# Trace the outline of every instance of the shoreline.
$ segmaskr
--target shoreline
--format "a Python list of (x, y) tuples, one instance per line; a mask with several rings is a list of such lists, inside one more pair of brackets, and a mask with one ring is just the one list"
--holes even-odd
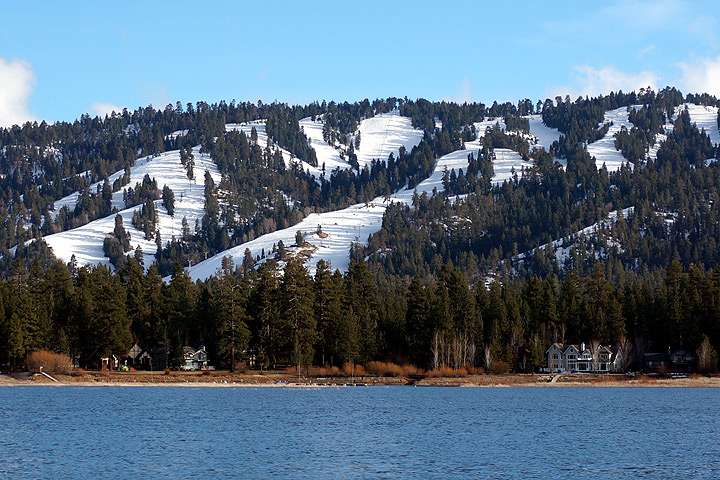
[(651, 376), (629, 377), (625, 375), (577, 375), (569, 374), (553, 375), (507, 374), (495, 375), (491, 374), (471, 375), (464, 377), (438, 377), (415, 379), (404, 377), (364, 377), (353, 380), (344, 377), (328, 378), (322, 377), (298, 378), (285, 372), (275, 372), (259, 374), (231, 374), (227, 372), (214, 372), (210, 375), (193, 372), (176, 372), (169, 375), (140, 372), (106, 372), (102, 373), (87, 373), (81, 376), (55, 375), (57, 382), (39, 374), (0, 375), (0, 387), (26, 386), (53, 387), (152, 387), (263, 388), (338, 388), (384, 386), (446, 387), (477, 388), (620, 388), (720, 388), (720, 377), (694, 375), (683, 378), (662, 378)]

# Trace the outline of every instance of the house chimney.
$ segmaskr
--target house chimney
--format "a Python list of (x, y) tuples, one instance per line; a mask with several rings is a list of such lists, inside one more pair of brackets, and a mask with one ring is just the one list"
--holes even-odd
[(580, 344), (580, 352), (583, 353), (581, 352), (585, 351), (585, 344), (586, 343), (582, 342)]

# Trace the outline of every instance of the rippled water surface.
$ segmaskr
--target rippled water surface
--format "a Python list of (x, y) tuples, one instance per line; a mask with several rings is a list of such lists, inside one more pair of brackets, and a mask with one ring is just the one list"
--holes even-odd
[(606, 478), (720, 478), (720, 391), (711, 389), (611, 388), (433, 388), (387, 387), (302, 389), (288, 388), (0, 387), (0, 478), (192, 478), (297, 479), (380, 478), (405, 479), (454, 478), (590, 478), (599, 473)]

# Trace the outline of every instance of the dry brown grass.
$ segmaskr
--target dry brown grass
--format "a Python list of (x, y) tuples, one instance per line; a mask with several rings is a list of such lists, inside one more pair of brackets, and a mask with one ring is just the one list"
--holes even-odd
[(72, 370), (72, 365), (71, 360), (68, 356), (48, 351), (37, 351), (31, 353), (28, 357), (27, 364), (29, 372), (37, 373), (41, 371), (48, 373), (70, 374)]
[(319, 377), (340, 377), (345, 375), (337, 366), (332, 366), (328, 368), (324, 367), (310, 367), (309, 372), (310, 376)]
[(446, 366), (431, 370), (427, 372), (428, 377), (436, 378), (439, 377), (464, 377), (468, 376), (468, 371), (465, 367), (461, 367), (457, 369), (455, 369)]

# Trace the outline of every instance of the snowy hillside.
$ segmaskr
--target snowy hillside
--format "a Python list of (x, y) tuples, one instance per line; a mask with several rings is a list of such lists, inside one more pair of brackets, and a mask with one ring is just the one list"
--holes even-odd
[[(268, 144), (268, 137), (265, 125), (265, 119), (252, 122), (239, 124), (226, 124), (226, 131), (242, 131), (249, 139), (254, 128), (258, 136), (258, 145), (263, 148)], [(286, 166), (290, 166), (291, 163), (298, 163), (302, 166), (302, 170), (310, 173), (318, 180), (322, 173), (321, 169), (313, 166), (295, 157), (288, 151), (273, 144), (275, 148), (278, 148), (281, 152)]]
[[(465, 143), (464, 149), (452, 152), (438, 159), (432, 174), (412, 190), (404, 189), (387, 198), (379, 197), (366, 204), (358, 204), (338, 211), (310, 214), (297, 225), (262, 236), (228, 250), (191, 267), (192, 279), (205, 279), (215, 274), (225, 256), (231, 257), (236, 264), (242, 263), (247, 248), (256, 257), (270, 258), (281, 240), (290, 255), (301, 255), (312, 273), (319, 258), (325, 259), (343, 272), (349, 265), (349, 246), (354, 242), (365, 242), (369, 235), (380, 230), (384, 213), (390, 202), (411, 205), (414, 193), (431, 195), (442, 190), (444, 171), (468, 169), (468, 157), (471, 153), (478, 157), (485, 129), (496, 125), (505, 130), (502, 117), (475, 123), (478, 139)], [(175, 192), (176, 210), (174, 217), (169, 216), (158, 200), (156, 204), (160, 216), (159, 227), (163, 244), (181, 233), (181, 218), (186, 217), (191, 229), (204, 213), (204, 192), (202, 176), (206, 168), (218, 184), (221, 176), (209, 157), (200, 155), (197, 147), (194, 152), (196, 163), (195, 169), (197, 180), (188, 181), (177, 150), (156, 156), (139, 159), (131, 171), (130, 187), (141, 181), (145, 173), (156, 180), (159, 188), (167, 185)], [(422, 140), (423, 132), (412, 127), (410, 119), (395, 111), (362, 120), (355, 134), (360, 136), (360, 147), (355, 151), (361, 168), (375, 159), (386, 160), (390, 153), (397, 155), (401, 146), (409, 151)], [(103, 252), (103, 239), (114, 229), (114, 214), (73, 230), (44, 237), (57, 256), (67, 263), (74, 254), (79, 265), (91, 263), (109, 263)], [(323, 119), (302, 118), (300, 124), (315, 151), (319, 167), (314, 167), (293, 157), (288, 151), (281, 149), (286, 165), (298, 163), (319, 181), (324, 167), (326, 176), (335, 168), (351, 168), (345, 157), (344, 146), (331, 146), (322, 138)], [(606, 112), (604, 122), (612, 124), (604, 138), (586, 146), (594, 158), (599, 169), (604, 163), (610, 172), (617, 170), (628, 161), (615, 149), (614, 136), (622, 127), (631, 128), (626, 107)], [(532, 166), (532, 162), (523, 160), (517, 152), (498, 147), (494, 152), (492, 184), (498, 185)], [(152, 263), (156, 247), (155, 240), (145, 240), (143, 233), (132, 226), (130, 221), (136, 208), (124, 209), (123, 196), (121, 191), (113, 194), (112, 205), (120, 211), (133, 248), (140, 246), (146, 257), (146, 265)], [(507, 132), (525, 137), (532, 147), (548, 149), (560, 136), (560, 132), (544, 125), (540, 115), (527, 116), (530, 126), (530, 133)], [(715, 143), (719, 141), (716, 109), (694, 105), (688, 105), (692, 120), (707, 131)], [(264, 147), (269, 143), (264, 120), (226, 126), (226, 131), (243, 131), (249, 138), (253, 129), (257, 132), (258, 144)], [(75, 193), (56, 202), (54, 215), (63, 206), (73, 209), (79, 195)], [(307, 244), (301, 248), (294, 246), (297, 231), (304, 233)], [(650, 148), (649, 157), (654, 158), (665, 135), (658, 135), (656, 144)], [(563, 239), (551, 244), (558, 255), (563, 255)], [(110, 184), (124, 172), (118, 172), (109, 177)], [(591, 226), (575, 235), (594, 233)], [(95, 192), (97, 183), (90, 188)]]
[[(334, 269), (346, 271), (348, 267), (350, 245), (354, 242), (366, 242), (368, 236), (381, 230), (383, 214), (390, 203), (403, 203), (411, 206), (414, 193), (432, 195), (434, 189), (439, 192), (444, 190), (442, 180), (445, 170), (468, 169), (468, 154), (473, 153), (477, 159), (481, 146), (481, 139), (486, 127), (494, 125), (495, 121), (475, 125), (481, 135), (477, 140), (465, 143), (465, 149), (452, 152), (438, 159), (432, 174), (414, 189), (404, 189), (391, 196), (389, 200), (380, 196), (367, 204), (359, 204), (337, 211), (310, 215), (298, 224), (286, 229), (271, 233), (223, 252), (191, 268), (190, 275), (193, 280), (203, 280), (215, 274), (221, 266), (223, 257), (229, 256), (237, 266), (242, 263), (246, 249), (250, 250), (254, 258), (261, 256), (263, 252), (268, 256), (281, 240), (291, 255), (299, 254), (307, 259), (306, 264), (312, 275), (320, 258), (329, 261)], [(398, 128), (404, 118), (389, 114), (390, 121), (372, 122), (373, 130), (363, 124), (374, 119), (364, 120), (360, 131), (373, 132), (373, 144), (379, 152), (391, 145), (407, 144), (407, 128)], [(510, 177), (513, 169), (519, 177), (522, 169), (533, 165), (522, 160), (520, 155), (508, 149), (496, 149), (495, 173), (492, 183), (501, 183)], [(305, 232), (305, 240), (309, 245), (302, 248), (293, 247), (297, 231)], [(375, 129), (384, 124), (391, 127), (386, 137)], [(316, 233), (319, 225), (323, 234), (322, 238)], [(364, 143), (367, 134), (361, 134)], [(385, 138), (382, 143), (375, 140)], [(421, 138), (415, 137), (419, 143)]]
[[(613, 224), (620, 218), (629, 218), (634, 212), (634, 207), (629, 207), (619, 211), (614, 211), (610, 212), (604, 221), (591, 225), (581, 230), (561, 239), (553, 241), (551, 243), (542, 245), (529, 252), (522, 253), (513, 258), (512, 262), (522, 264), (530, 255), (543, 252), (548, 248), (550, 248), (556, 261), (560, 267), (564, 267), (566, 263), (570, 260), (573, 249), (577, 248), (581, 241), (596, 234), (600, 229), (609, 227)], [(613, 247), (622, 248), (622, 246), (608, 239), (601, 251), (592, 252), (598, 258), (603, 258), (607, 249)]]
[[(169, 216), (159, 200), (155, 202), (160, 218), (158, 226), (163, 244), (180, 235), (182, 218), (186, 217), (191, 230), (204, 213), (204, 171), (208, 169), (217, 185), (220, 181), (220, 174), (209, 156), (201, 155), (197, 146), (193, 152), (195, 159), (195, 181), (188, 180), (178, 151), (166, 152), (156, 157), (146, 157), (139, 159), (131, 170), (130, 187), (141, 181), (146, 174), (155, 179), (160, 190), (166, 184), (175, 193), (175, 215)], [(271, 233), (239, 248), (240, 260), (247, 245), (259, 256), (264, 247), (267, 253), (281, 238), (286, 245), (293, 244), (296, 230), (314, 232), (321, 222), (334, 237), (344, 241), (333, 244), (328, 240), (320, 255), (341, 265), (340, 257), (348, 257), (349, 242), (365, 238), (379, 227), (385, 207), (365, 208), (364, 204), (355, 207), (366, 210), (361, 217), (345, 211), (311, 215), (299, 224), (285, 231)], [(364, 144), (362, 164), (376, 158), (386, 159), (391, 152), (397, 155), (401, 145), (410, 151), (422, 138), (422, 131), (413, 128), (409, 119), (394, 112), (362, 121), (359, 128)], [(56, 256), (68, 263), (74, 254), (78, 265), (110, 263), (103, 251), (103, 241), (114, 229), (115, 214), (75, 229), (44, 237)], [(319, 159), (320, 168), (314, 167), (293, 157), (287, 150), (280, 149), (286, 164), (301, 163), (303, 169), (319, 179), (322, 173), (322, 163), (325, 162), (327, 172), (336, 167), (349, 168), (349, 164), (340, 158), (339, 151), (322, 140), (322, 123), (304, 119), (302, 123)], [(141, 206), (125, 209), (122, 190), (113, 194), (112, 206), (118, 209), (123, 219), (123, 226), (130, 235), (132, 248), (140, 246), (145, 256), (145, 266), (152, 264), (157, 247), (154, 240), (145, 240), (144, 233), (132, 226), (131, 221), (134, 211)], [(269, 142), (263, 120), (242, 124), (227, 124), (226, 131), (242, 131), (249, 137), (254, 127), (258, 137), (258, 144), (264, 147)], [(79, 196), (77, 192), (55, 202), (54, 216), (64, 205), (73, 210)], [(108, 177), (111, 184), (125, 173), (121, 171)], [(204, 268), (196, 265), (193, 269), (193, 277)], [(89, 189), (94, 192), (103, 183), (95, 183)], [(334, 228), (336, 223), (340, 224), (342, 231)], [(235, 251), (223, 253), (234, 255)], [(208, 277), (215, 272), (213, 267)], [(178, 136), (184, 132), (175, 132)], [(354, 233), (347, 229), (355, 229)]]
[[(215, 165), (208, 156), (200, 154), (197, 147), (193, 152), (195, 159), (195, 180), (189, 180), (180, 159), (179, 151), (166, 152), (155, 157), (146, 157), (139, 159), (131, 170), (131, 177), (128, 188), (141, 181), (146, 174), (155, 179), (160, 190), (165, 184), (173, 190), (175, 197), (175, 211), (173, 217), (169, 216), (159, 200), (155, 202), (160, 217), (158, 225), (163, 243), (180, 234), (182, 218), (186, 217), (191, 230), (197, 220), (201, 219), (204, 213), (204, 171), (209, 171), (217, 185), (220, 180), (220, 175)], [(103, 243), (105, 236), (113, 231), (115, 214), (74, 229), (44, 237), (45, 242), (53, 249), (54, 255), (68, 263), (74, 254), (79, 265), (92, 264), (110, 264), (103, 252)], [(131, 221), (133, 212), (141, 206), (125, 209), (122, 190), (113, 194), (112, 206), (118, 208), (123, 218), (123, 226), (131, 237), (130, 243), (134, 247), (140, 245), (146, 257), (146, 265), (151, 264), (157, 248), (153, 240), (148, 241), (144, 239), (144, 233), (133, 227)], [(77, 193), (56, 202), (56, 211), (64, 204), (73, 209), (77, 198)], [(110, 183), (124, 173), (119, 171), (110, 177)], [(95, 184), (90, 190), (96, 189)]]
[(299, 120), (300, 126), (310, 141), (312, 147), (315, 151), (319, 168), (322, 169), (324, 164), (326, 175), (336, 168), (345, 169), (350, 168), (349, 163), (340, 156), (341, 152), (326, 142), (323, 137), (323, 130), (324, 122), (321, 117), (317, 117), (315, 121), (309, 117)]

